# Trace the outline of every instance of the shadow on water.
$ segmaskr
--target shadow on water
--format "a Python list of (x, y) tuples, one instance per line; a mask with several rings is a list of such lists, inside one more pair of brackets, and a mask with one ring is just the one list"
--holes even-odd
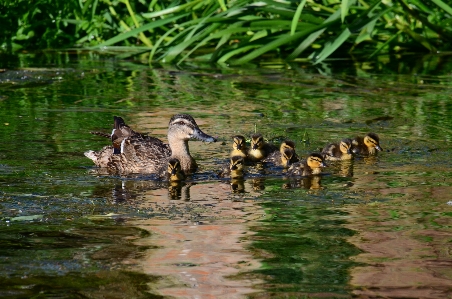
[[(452, 65), (448, 56), (427, 56), (420, 59), (383, 57), (373, 62), (324, 64), (315, 67), (302, 64), (269, 64), (243, 69), (218, 69), (203, 65), (167, 66), (148, 66), (136, 61), (120, 61), (99, 56), (95, 53), (45, 53), (13, 56), (0, 61), (5, 71), (0, 74), (0, 130), (2, 141), (0, 156), (0, 296), (7, 298), (49, 297), (102, 298), (156, 298), (160, 297), (199, 298), (327, 297), (448, 298), (452, 292), (450, 244), (452, 177), (450, 155), (452, 138), (451, 73)], [(113, 114), (122, 116), (131, 127), (165, 140), (169, 117), (178, 112), (191, 113), (205, 132), (218, 137), (220, 142), (210, 144), (190, 141), (190, 150), (200, 166), (199, 172), (185, 182), (172, 184), (151, 180), (147, 176), (126, 177), (99, 174), (82, 154), (89, 149), (97, 150), (110, 143), (107, 139), (92, 135), (90, 131), (111, 131)], [(331, 142), (373, 131), (380, 135), (384, 151), (376, 157), (358, 158), (351, 162), (330, 163), (322, 177), (286, 178), (282, 169), (263, 164), (259, 167), (250, 167), (244, 180), (220, 180), (215, 175), (228, 158), (233, 134), (248, 136), (257, 130), (276, 145), (287, 138), (295, 142), (298, 154), (303, 157)]]

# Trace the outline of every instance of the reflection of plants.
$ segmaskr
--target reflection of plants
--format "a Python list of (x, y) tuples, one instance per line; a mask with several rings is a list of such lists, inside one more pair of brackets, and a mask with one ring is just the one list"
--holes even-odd
[(397, 0), (371, 1), (362, 0), (322, 1), (302, 0), (298, 2), (265, 0), (259, 2), (247, 0), (225, 1), (197, 0), (193, 1), (107, 0), (66, 1), (42, 0), (15, 0), (2, 5), (5, 12), (1, 18), (3, 30), (1, 45), (10, 47), (15, 46), (31, 47), (94, 46), (98, 48), (115, 45), (132, 46), (137, 44), (144, 45), (143, 51), (147, 52), (149, 59), (168, 62), (181, 62), (189, 58), (199, 58), (225, 63), (242, 64), (268, 54), (277, 55), (286, 59), (307, 58), (319, 63), (334, 53), (342, 50), (355, 52), (364, 51), (371, 56), (384, 52), (399, 52), (405, 49), (434, 52), (450, 48), (452, 37), (452, 8), (441, 0), (433, 0), (429, 2)]

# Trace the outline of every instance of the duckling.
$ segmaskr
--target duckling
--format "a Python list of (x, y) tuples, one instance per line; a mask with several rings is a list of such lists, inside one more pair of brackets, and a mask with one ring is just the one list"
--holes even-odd
[(353, 159), (352, 148), (352, 140), (348, 138), (345, 138), (341, 140), (339, 144), (337, 143), (333, 143), (326, 145), (321, 154), (322, 154), (325, 160), (334, 161), (345, 160), (349, 160)]
[(377, 151), (381, 151), (383, 150), (380, 146), (379, 142), (379, 138), (377, 134), (373, 133), (368, 133), (366, 136), (362, 137), (359, 136), (354, 138), (352, 141), (353, 148), (352, 150), (354, 154), (367, 156), (368, 155), (376, 155)]
[(307, 159), (293, 164), (288, 170), (287, 173), (288, 176), (302, 176), (317, 175), (321, 173), (323, 167), (326, 167), (324, 160), (322, 155), (317, 153), (311, 153), (307, 158)]
[(179, 160), (175, 158), (172, 158), (168, 160), (168, 166), (166, 175), (169, 181), (180, 181), (185, 179), (185, 175), (182, 170), (181, 165)]
[(287, 140), (282, 143), (280, 147), (280, 151), (276, 151), (272, 153), (265, 159), (264, 158), (264, 162), (271, 162), (277, 165), (283, 166), (285, 168), (289, 168), (290, 165), (294, 163), (299, 161), (299, 158), (295, 151), (295, 144), (293, 141)]
[(219, 174), (219, 177), (229, 177), (234, 179), (239, 178), (243, 178), (244, 174), (244, 166), (245, 162), (243, 157), (239, 156), (234, 156), (230, 158), (230, 162), (227, 166), (223, 167), (223, 168)]
[(166, 167), (170, 158), (177, 158), (180, 162), (183, 173), (187, 174), (195, 171), (197, 167), (196, 162), (190, 154), (188, 145), (188, 141), (192, 139), (196, 139), (207, 142), (215, 142), (217, 139), (206, 134), (199, 128), (194, 119), (190, 115), (184, 114), (178, 114), (173, 116), (170, 120), (168, 128), (168, 140), (169, 144), (165, 144), (159, 139), (141, 134), (137, 135), (132, 134), (121, 141), (121, 153), (116, 155), (111, 155), (108, 159), (106, 165), (96, 160), (99, 156), (96, 152), (88, 151), (84, 155), (93, 160), (95, 164), (103, 167), (107, 167), (111, 173), (158, 173), (162, 173), (162, 168)]
[(233, 136), (233, 146), (232, 144), (233, 149), (230, 154), (230, 157), (236, 156), (240, 156), (244, 158), (246, 158), (247, 154), (247, 150), (245, 137), (244, 137), (240, 135), (235, 135), (237, 136)]
[(276, 147), (270, 144), (265, 142), (263, 136), (260, 134), (253, 134), (251, 137), (251, 147), (249, 151), (248, 152), (248, 158), (252, 161), (260, 161), (264, 160), (267, 156), (273, 152), (277, 151)]

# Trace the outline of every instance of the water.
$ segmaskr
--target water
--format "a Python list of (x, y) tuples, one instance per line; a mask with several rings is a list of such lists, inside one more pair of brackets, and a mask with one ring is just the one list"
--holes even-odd
[[(0, 130), (2, 142), (0, 156), (0, 296), (6, 298), (54, 297), (69, 298), (194, 298), (331, 297), (446, 298), (452, 295), (451, 241), (452, 191), (451, 153), (452, 129), (452, 62), (448, 56), (412, 57), (396, 60), (383, 58), (371, 63), (336, 62), (315, 67), (309, 65), (272, 63), (235, 69), (216, 69), (209, 65), (149, 66), (138, 61), (123, 61), (90, 53), (44, 53), (2, 57), (0, 79)], [(141, 176), (122, 177), (98, 174), (83, 152), (91, 149), (96, 150), (108, 144), (108, 140), (88, 133), (92, 131), (110, 132), (114, 115), (121, 115), (132, 128), (166, 140), (168, 119), (175, 113), (188, 113), (194, 116), (203, 131), (220, 139), (213, 145), (192, 141), (189, 148), (201, 168), (189, 181), (173, 186)], [(331, 163), (323, 177), (311, 179), (286, 179), (278, 168), (266, 167), (263, 175), (253, 168), (244, 182), (217, 179), (216, 172), (226, 162), (231, 145), (231, 136), (238, 134), (248, 136), (256, 130), (276, 144), (287, 138), (295, 141), (298, 154), (305, 156), (330, 142), (374, 131), (379, 134), (384, 151), (376, 158), (358, 159), (351, 163)]]

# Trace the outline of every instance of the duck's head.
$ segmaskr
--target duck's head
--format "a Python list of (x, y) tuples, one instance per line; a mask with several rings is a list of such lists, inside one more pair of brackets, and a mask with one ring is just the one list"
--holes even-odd
[(240, 156), (234, 156), (230, 158), (230, 163), (229, 167), (231, 171), (242, 171), (244, 167), (244, 158)]
[(244, 137), (240, 135), (235, 135), (237, 136), (233, 136), (233, 149), (240, 151), (245, 149), (246, 145), (246, 142), (245, 137)]
[(180, 180), (184, 178), (184, 174), (179, 160), (175, 158), (173, 158), (168, 161), (168, 167), (167, 171), (169, 175), (170, 179), (170, 181), (175, 181)]
[(382, 151), (382, 149), (380, 146), (379, 142), (379, 138), (377, 134), (373, 133), (368, 133), (364, 138), (364, 144), (370, 149), (374, 148), (379, 151)]
[(295, 155), (295, 153), (294, 149), (290, 148), (285, 148), (285, 149), (281, 151), (281, 158), (282, 166), (286, 168), (287, 168), (290, 166), (291, 162)]
[(280, 147), (280, 151), (282, 155), (286, 149), (289, 149), (294, 151), (295, 149), (295, 143), (293, 141), (287, 140), (283, 142), (282, 143)]
[(340, 151), (344, 154), (352, 154), (352, 140), (349, 138), (345, 138), (341, 140), (339, 145), (340, 149)]
[(114, 154), (120, 154), (122, 151), (121, 146), (123, 141), (133, 133), (133, 131), (129, 126), (125, 124), (125, 122), (121, 117), (115, 116), (114, 117), (114, 128), (112, 131), (111, 135), (111, 139), (114, 149)]
[(168, 138), (174, 138), (182, 140), (187, 141), (191, 139), (194, 139), (207, 142), (217, 142), (216, 138), (206, 134), (199, 128), (194, 119), (190, 115), (186, 114), (177, 114), (170, 119), (168, 133)]
[(251, 137), (251, 146), (252, 150), (256, 150), (261, 149), (264, 145), (264, 139), (262, 135), (260, 134), (253, 134)]
[(307, 165), (312, 169), (321, 168), (326, 167), (323, 156), (317, 153), (313, 153), (309, 155), (306, 161), (307, 161)]

